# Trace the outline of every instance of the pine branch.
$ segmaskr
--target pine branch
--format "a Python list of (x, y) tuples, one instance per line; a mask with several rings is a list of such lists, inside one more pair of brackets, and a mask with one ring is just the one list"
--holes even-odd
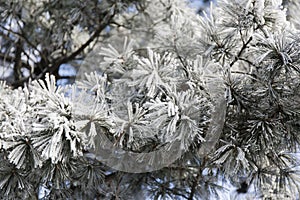
[(248, 48), (248, 44), (252, 41), (253, 37), (252, 36), (246, 41), (248, 42), (244, 43), (239, 52), (237, 56), (235, 56), (234, 60), (230, 63), (230, 67), (232, 67), (240, 58), (244, 51)]

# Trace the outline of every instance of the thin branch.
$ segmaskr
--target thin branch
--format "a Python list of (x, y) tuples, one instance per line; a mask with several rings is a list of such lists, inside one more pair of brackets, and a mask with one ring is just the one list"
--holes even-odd
[(196, 178), (194, 179), (193, 184), (191, 188), (191, 190), (188, 200), (193, 200), (195, 193), (196, 193), (196, 189), (198, 185), (200, 179), (202, 175), (202, 169), (204, 165), (205, 167), (206, 162), (206, 158), (203, 158), (201, 165), (202, 166), (199, 166)]
[(21, 40), (19, 38), (18, 41), (16, 43), (15, 55), (14, 64), (13, 71), (14, 69), (14, 76), (15, 80), (19, 80), (22, 76), (21, 71), (22, 63), (21, 56), (23, 49), (23, 45)]
[(56, 78), (57, 80), (62, 79), (66, 79), (71, 80), (69, 79), (75, 80), (76, 78), (76, 76), (64, 76), (58, 75)]
[(246, 43), (244, 43), (238, 54), (235, 58), (230, 64), (230, 68), (231, 67), (239, 60), (241, 56), (248, 46), (248, 45), (252, 40), (254, 38), (250, 37)]
[[(102, 23), (99, 26), (92, 36), (80, 47), (75, 51), (69, 55), (70, 56), (60, 58), (55, 61), (54, 60), (54, 64), (50, 66), (48, 66), (44, 69), (42, 71), (38, 76), (32, 78), (35, 79), (39, 79), (43, 77), (48, 72), (52, 74), (55, 71), (63, 64), (68, 62), (74, 59), (81, 53), (95, 40), (111, 21), (115, 15), (116, 13), (115, 9), (114, 12), (110, 14), (110, 12), (107, 13), (104, 18)], [(30, 79), (27, 77), (13, 83), (13, 87), (17, 87), (21, 86)]]
[(41, 54), (42, 54), (38, 48), (37, 47), (37, 46), (32, 43), (30, 42), (32, 41), (27, 40), (29, 39), (24, 36), (25, 35), (23, 31), (22, 30), (21, 28), (21, 32), (23, 33), (19, 33), (7, 28), (4, 26), (0, 24), (0, 28), (1, 28), (17, 36), (21, 39), (23, 40), (29, 45)]

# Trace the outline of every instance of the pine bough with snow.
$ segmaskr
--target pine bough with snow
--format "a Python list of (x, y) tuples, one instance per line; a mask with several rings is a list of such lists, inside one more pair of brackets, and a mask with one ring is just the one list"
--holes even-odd
[[(142, 4), (116, 16), (108, 39), (109, 45), (101, 45), (92, 57), (101, 61), (92, 64), (88, 62), (81, 68), (96, 70), (87, 74), (75, 86), (57, 87), (53, 76), (47, 75), (44, 80), (36, 80), (29, 83), (26, 87), (13, 90), (3, 82), (0, 88), (0, 142), (1, 146), (0, 187), (0, 197), (6, 199), (143, 199), (206, 199), (218, 197), (222, 199), (237, 198), (243, 193), (243, 198), (274, 199), (296, 199), (300, 193), (299, 161), (297, 157), (300, 139), (300, 45), (298, 12), (300, 4), (291, 1), (285, 8), (280, 0), (221, 0), (202, 16), (197, 15), (183, 0), (173, 0), (150, 1), (145, 0)], [(133, 152), (152, 152), (166, 143), (180, 141), (184, 154), (175, 162), (155, 172), (132, 174), (110, 169), (91, 155), (91, 150), (100, 142), (96, 140), (98, 134), (103, 134), (116, 145)], [(222, 86), (217, 95), (226, 96), (226, 113), (224, 127), (214, 149), (203, 156), (198, 153), (205, 140), (206, 133), (211, 121), (211, 114), (215, 107), (214, 101), (209, 92), (209, 83), (213, 80), (221, 80)], [(231, 197), (225, 195), (228, 189), (222, 182), (229, 182), (238, 189)], [(254, 193), (248, 190), (253, 187)]]

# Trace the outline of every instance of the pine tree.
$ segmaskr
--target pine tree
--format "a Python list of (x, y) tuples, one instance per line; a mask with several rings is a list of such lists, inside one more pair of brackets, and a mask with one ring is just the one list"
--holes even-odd
[[(107, 9), (116, 10), (109, 20), (106, 35), (98, 37), (101, 42), (95, 42), (89, 53), (81, 52), (84, 57), (74, 84), (58, 87), (55, 75), (48, 66), (44, 78), (33, 76), (26, 78), (27, 84), (20, 88), (11, 87), (9, 83), (1, 82), (0, 89), (0, 161), (0, 198), (5, 199), (206, 199), (298, 199), (300, 191), (299, 161), (297, 157), (300, 139), (300, 49), (298, 3), (278, 0), (220, 0), (200, 15), (183, 0), (145, 0), (139, 1), (106, 1)], [(77, 25), (77, 35), (84, 25)], [(80, 43), (80, 37), (69, 44)], [(21, 71), (17, 70), (14, 76), (20, 76)], [(18, 39), (17, 44), (28, 41)], [(237, 188), (228, 195), (230, 188)], [(17, 58), (17, 48), (13, 52)]]

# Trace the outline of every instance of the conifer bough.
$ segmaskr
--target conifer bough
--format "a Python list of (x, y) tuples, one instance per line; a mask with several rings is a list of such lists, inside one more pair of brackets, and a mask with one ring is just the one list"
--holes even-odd
[[(280, 0), (219, 0), (200, 16), (184, 0), (91, 1), (79, 1), (73, 4), (65, 0), (60, 8), (56, 1), (0, 3), (0, 68), (6, 83), (2, 82), (0, 88), (0, 198), (5, 199), (206, 199), (212, 198), (229, 199), (299, 199), (299, 174), (300, 104), (300, 74), (299, 15), (300, 3)], [(81, 62), (74, 85), (58, 86), (56, 81), (60, 78), (58, 68), (67, 63), (75, 67)], [(66, 30), (58, 22), (61, 17), (66, 19)], [(57, 8), (65, 10), (65, 15), (58, 17)], [(94, 7), (94, 12), (87, 11), (86, 6)], [(228, 192), (229, 187), (237, 187), (233, 192)], [(26, 86), (16, 88), (26, 81)], [(156, 156), (155, 152), (165, 153)], [(172, 143), (178, 148), (172, 149)]]

